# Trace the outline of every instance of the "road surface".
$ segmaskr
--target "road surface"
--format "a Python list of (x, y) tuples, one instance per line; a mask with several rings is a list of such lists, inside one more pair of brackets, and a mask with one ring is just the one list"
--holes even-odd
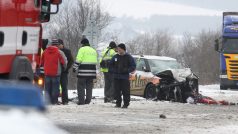
[[(48, 107), (47, 117), (53, 121), (58, 126), (71, 134), (90, 133), (94, 134), (95, 133), (139, 133), (182, 134), (199, 134), (203, 133), (214, 134), (231, 134), (238, 133), (238, 106), (229, 106), (196, 104), (185, 104), (170, 102), (160, 102), (148, 101), (141, 98), (133, 97), (131, 104), (128, 109), (114, 108), (115, 104), (109, 103), (103, 103), (103, 99), (100, 98), (102, 94), (102, 89), (95, 89), (94, 95), (98, 97), (97, 99), (93, 99), (90, 105), (77, 106), (73, 101), (69, 105), (51, 106)], [(216, 99), (222, 100), (224, 99), (238, 103), (238, 91), (220, 91), (218, 85), (211, 85), (209, 86), (200, 86), (201, 91), (204, 95), (208, 95)], [(166, 116), (166, 118), (161, 118), (161, 114)]]

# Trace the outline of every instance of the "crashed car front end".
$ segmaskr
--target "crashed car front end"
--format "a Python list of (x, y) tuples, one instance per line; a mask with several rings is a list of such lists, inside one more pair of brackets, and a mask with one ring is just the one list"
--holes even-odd
[(188, 98), (190, 97), (194, 97), (194, 95), (198, 93), (198, 80), (199, 78), (188, 68), (184, 68), (186, 69), (175, 69), (163, 71), (154, 75), (158, 78), (159, 78), (159, 82), (156, 84), (157, 83), (153, 83), (157, 85), (157, 100), (162, 100), (179, 102), (186, 103)]

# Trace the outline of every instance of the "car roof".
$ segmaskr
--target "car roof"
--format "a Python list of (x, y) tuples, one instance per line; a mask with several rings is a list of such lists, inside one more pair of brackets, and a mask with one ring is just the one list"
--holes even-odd
[(166, 60), (177, 60), (175, 59), (170, 57), (162, 56), (146, 55), (141, 56), (143, 55), (131, 55), (135, 58), (138, 58), (151, 59)]

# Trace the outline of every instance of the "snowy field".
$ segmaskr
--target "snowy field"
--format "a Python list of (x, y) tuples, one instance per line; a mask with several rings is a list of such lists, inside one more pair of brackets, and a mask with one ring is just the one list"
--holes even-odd
[[(103, 89), (94, 89), (93, 92), (94, 99), (90, 105), (76, 105), (74, 101), (69, 103), (69, 105), (48, 106), (48, 111), (42, 114), (35, 111), (24, 111), (17, 109), (10, 108), (11, 110), (1, 108), (0, 113), (0, 134), (14, 134), (18, 133), (23, 134), (62, 134), (99, 133), (103, 134), (108, 133), (134, 133), (177, 134), (238, 134), (238, 105), (232, 106), (193, 104), (185, 104), (169, 102), (160, 102), (148, 101), (143, 98), (132, 96), (131, 104), (128, 109), (114, 108), (115, 104), (109, 103), (103, 103)], [(200, 93), (218, 100), (223, 100), (238, 103), (238, 90), (219, 90), (219, 85), (209, 85), (207, 86), (200, 86)], [(77, 95), (76, 91), (70, 91), (69, 96), (74, 99)], [(161, 115), (165, 115), (167, 118), (161, 118)]]
[[(238, 106), (205, 105), (203, 104), (186, 104), (167, 102), (160, 102), (148, 101), (140, 97), (136, 97), (132, 96), (131, 104), (128, 109), (114, 108), (115, 104), (109, 103), (103, 103), (103, 89), (94, 89), (93, 94), (96, 98), (92, 100), (91, 105), (81, 105), (79, 106), (72, 102), (68, 105), (53, 106), (49, 106), (46, 116), (61, 128), (72, 134), (87, 133), (137, 133), (181, 134), (234, 134), (238, 133)], [(211, 85), (207, 86), (200, 86), (200, 93), (218, 100), (224, 100), (238, 103), (238, 91), (232, 90), (220, 91), (218, 85)], [(76, 97), (76, 92), (71, 90), (70, 97)], [(160, 118), (161, 114), (165, 115), (166, 119)]]

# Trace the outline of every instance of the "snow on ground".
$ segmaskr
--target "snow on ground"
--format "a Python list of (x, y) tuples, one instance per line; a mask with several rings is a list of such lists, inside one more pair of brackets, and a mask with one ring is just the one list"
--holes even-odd
[[(200, 104), (196, 105), (167, 102), (160, 102), (148, 101), (141, 97), (132, 96), (131, 104), (128, 109), (114, 108), (114, 103), (103, 103), (104, 94), (103, 89), (94, 89), (93, 92), (94, 99), (90, 105), (79, 106), (74, 103), (76, 102), (70, 102), (69, 105), (52, 106), (48, 106), (48, 112), (44, 114), (33, 111), (25, 111), (17, 109), (0, 109), (0, 126), (0, 134), (13, 134), (17, 133), (32, 134), (50, 134), (54, 133), (61, 134), (71, 133), (73, 134), (86, 133), (150, 133), (183, 134), (198, 134), (202, 133), (207, 134), (233, 134), (238, 133), (238, 106), (230, 106), (208, 105)], [(223, 100), (238, 103), (238, 90), (220, 90), (218, 85), (209, 85), (205, 86), (199, 86), (200, 94), (211, 97), (217, 100)], [(76, 98), (77, 94), (76, 90), (70, 90), (69, 93), (70, 98)], [(160, 118), (161, 113), (165, 115), (166, 119)], [(58, 127), (53, 124), (54, 122)]]
[(238, 103), (238, 89), (230, 90), (220, 90), (220, 89), (219, 85), (208, 85), (204, 86), (199, 86), (199, 90), (202, 95), (211, 97), (217, 100), (226, 100), (226, 101)]
[(0, 134), (66, 134), (68, 133), (64, 131), (55, 126), (52, 121), (51, 121), (42, 114), (35, 111), (25, 111), (14, 108), (6, 109), (2, 109), (1, 107), (0, 116)]
[[(70, 102), (69, 105), (49, 106), (48, 109), (47, 117), (56, 123), (58, 126), (72, 134), (87, 133), (147, 133), (176, 134), (233, 134), (238, 133), (238, 106), (231, 106), (195, 104), (187, 104), (157, 101), (159, 102), (145, 100), (140, 97), (133, 97), (130, 105), (128, 109), (114, 108), (115, 104), (109, 103), (103, 103), (103, 89), (93, 89), (93, 95), (95, 97), (89, 105), (76, 105), (75, 102)], [(228, 101), (238, 102), (238, 91), (220, 91), (218, 85), (210, 85), (208, 86), (200, 86), (200, 93), (214, 98), (220, 100), (226, 99)], [(72, 91), (69, 93), (71, 97), (77, 97), (76, 91)], [(160, 118), (161, 114), (165, 114), (166, 118)]]
[[(102, 99), (104, 98), (104, 89), (102, 88), (95, 88), (97, 89), (93, 89), (93, 98)], [(69, 96), (69, 98), (76, 98), (77, 96), (77, 91), (75, 90), (69, 90), (68, 94)], [(131, 96), (131, 99), (134, 100), (145, 100), (145, 98), (136, 96)]]
[[(226, 101), (238, 103), (238, 89), (230, 90), (220, 90), (219, 85), (204, 85), (206, 86), (201, 85), (200, 87), (199, 85), (199, 93), (205, 96), (211, 97), (219, 101), (220, 100), (226, 100)], [(93, 89), (93, 97), (102, 99), (104, 96), (104, 89), (102, 88), (96, 88), (98, 89)], [(69, 90), (69, 97), (72, 98), (76, 98), (77, 96), (77, 91), (75, 90)], [(136, 96), (131, 96), (132, 100), (145, 100), (144, 98)]]

